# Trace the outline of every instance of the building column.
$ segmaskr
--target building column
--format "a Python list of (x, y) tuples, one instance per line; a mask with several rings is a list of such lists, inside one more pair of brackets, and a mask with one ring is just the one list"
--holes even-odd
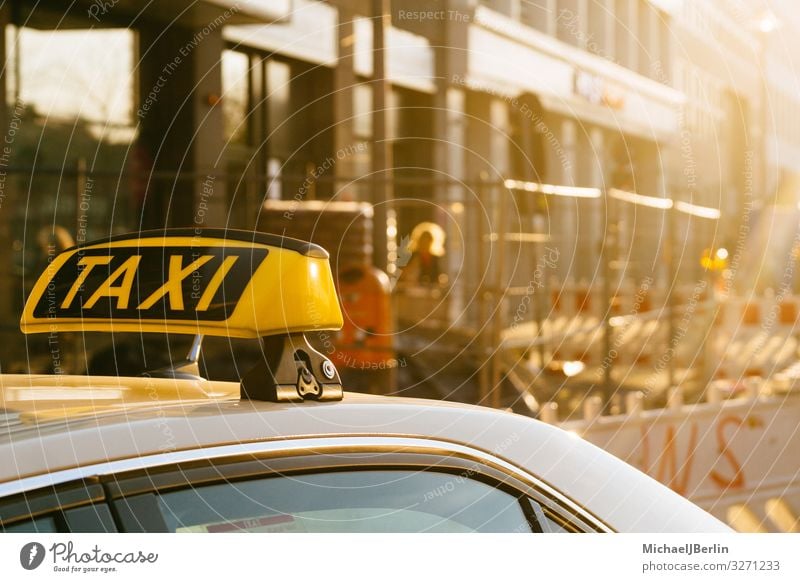
[(511, 165), (510, 160), (511, 156), (509, 140), (509, 136), (511, 133), (511, 125), (508, 105), (504, 100), (492, 97), (490, 102), (489, 117), (490, 123), (492, 130), (488, 141), (490, 145), (489, 158), (494, 171), (502, 176), (508, 177)]
[(557, 33), (558, 4), (558, 0), (543, 0), (542, 3), (547, 15), (547, 22), (544, 33), (545, 31), (549, 36), (556, 37)]
[[(441, 210), (436, 220), (445, 230), (447, 238), (444, 271), (454, 276), (462, 270), (464, 255), (462, 240), (461, 225), (454, 223), (448, 207), (449, 203), (465, 201), (464, 187), (452, 183), (466, 178), (465, 160), (466, 140), (466, 94), (464, 89), (454, 83), (455, 79), (464, 78), (466, 71), (466, 58), (468, 19), (443, 21), (435, 42), (434, 59), (437, 88), (434, 98), (434, 135), (435, 139), (434, 156), (435, 167), (440, 171), (436, 178), (439, 182), (435, 190), (435, 201)], [(449, 309), (449, 321), (455, 323), (471, 293), (462, 279), (458, 281), (451, 281), (454, 287), (450, 294)], [(444, 3), (445, 10), (456, 10), (466, 14), (470, 13), (467, 3), (462, 0), (450, 0)]]
[(555, 183), (563, 185), (576, 186), (577, 166), (577, 131), (576, 122), (571, 119), (561, 119), (558, 128), (559, 140), (562, 151), (562, 155), (551, 159), (552, 164), (556, 166), (550, 168), (550, 174), (557, 179)]
[(640, 51), (639, 42), (645, 40), (638, 38), (639, 27), (640, 9), (639, 1), (630, 1), (628, 9), (628, 27), (630, 32), (627, 33), (627, 48), (629, 56), (629, 60), (626, 66), (633, 71), (639, 71), (639, 63)]
[[(338, 10), (337, 43), (338, 51), (336, 66), (333, 71), (333, 104), (334, 112), (333, 116), (335, 123), (333, 130), (334, 136), (334, 149), (337, 153), (341, 151), (349, 151), (354, 141), (353, 119), (354, 111), (354, 87), (357, 82), (354, 67), (355, 32), (353, 22), (355, 15), (352, 9), (352, 2), (344, 0), (336, 3)], [(345, 183), (338, 180), (351, 179), (355, 176), (353, 155), (340, 156), (336, 155), (337, 162), (334, 166), (334, 175), (337, 179), (333, 189), (334, 193)]]
[[(441, 172), (437, 179), (442, 183), (436, 188), (435, 203), (439, 210), (436, 222), (446, 230), (446, 251), (443, 270), (453, 276), (461, 271), (465, 253), (462, 244), (464, 234), (461, 230), (462, 225), (455, 223), (449, 206), (454, 202), (466, 202), (464, 187), (453, 183), (466, 179), (464, 156), (466, 141), (465, 92), (460, 88), (449, 86), (441, 87), (434, 99), (436, 135), (436, 142), (434, 155), (435, 165)], [(455, 286), (450, 295), (449, 308), (449, 321), (455, 321), (461, 312), (470, 291), (463, 280), (451, 281)], [(437, 76), (442, 77), (441, 73), (437, 71)]]
[[(443, 136), (448, 147), (446, 147), (446, 175), (452, 181), (466, 180), (466, 168), (464, 156), (466, 145), (465, 93), (462, 89), (450, 87), (447, 92), (447, 131)], [(461, 225), (451, 218), (446, 222), (447, 246), (446, 260), (447, 272), (455, 274), (462, 270), (465, 258), (465, 251), (462, 240), (464, 236)], [(452, 294), (449, 305), (450, 315), (449, 321), (456, 321), (466, 302), (469, 301), (472, 290), (463, 286), (460, 293)], [(448, 188), (445, 198), (438, 201), (445, 209), (449, 217), (453, 217), (449, 203), (464, 203), (466, 194), (465, 189), (461, 186), (453, 184)]]
[(388, 105), (391, 88), (387, 75), (388, 52), (386, 38), (390, 25), (391, 13), (389, 0), (372, 0), (373, 32), (372, 60), (373, 64), (372, 99), (373, 116), (372, 123), (372, 152), (374, 222), (373, 233), (373, 262), (375, 266), (394, 276), (395, 265), (389, 265), (389, 252), (396, 254), (397, 248), (394, 238), (389, 236), (388, 229), (390, 221), (395, 222), (395, 217), (389, 206), (393, 197), (393, 171), (392, 148), (388, 138)]
[[(549, 175), (554, 178), (556, 184), (571, 186), (576, 186), (577, 164), (577, 128), (575, 120), (555, 118), (552, 126), (557, 129), (556, 133), (562, 153), (551, 158)], [(574, 263), (575, 244), (577, 240), (577, 212), (574, 204), (567, 200), (554, 200), (554, 204), (561, 212), (561, 216), (558, 221), (560, 238), (559, 249), (561, 259), (559, 263), (559, 278), (566, 283), (570, 277), (574, 277), (574, 273), (570, 269), (570, 264)]]
[[(592, 272), (592, 265), (598, 264), (605, 230), (605, 226), (603, 218), (603, 199), (591, 199), (579, 203), (589, 211), (584, 216), (588, 231), (586, 235), (587, 240), (586, 251), (588, 262), (587, 271)], [(588, 186), (603, 189), (608, 182), (606, 178), (606, 168), (608, 168), (604, 131), (598, 127), (591, 127), (589, 134), (589, 141), (591, 145), (591, 149), (596, 157), (592, 160), (590, 178)]]
[[(223, 95), (221, 63), (225, 43), (220, 27), (204, 38), (193, 52), (193, 82), (194, 90), (192, 96), (194, 124), (194, 141), (192, 151), (192, 170), (201, 175), (193, 181), (193, 222), (204, 219), (206, 226), (225, 227), (229, 208), (227, 192), (235, 189), (238, 176), (221, 179), (228, 172), (224, 157), (220, 155), (225, 147), (224, 132), (224, 119), (222, 102), (215, 97)], [(174, 220), (185, 222), (183, 216), (175, 216)], [(207, 214), (203, 217), (202, 210), (207, 207)], [(264, 171), (259, 168), (258, 175)]]
[(605, 55), (610, 58), (618, 59), (616, 51), (616, 35), (617, 17), (615, 11), (615, 0), (604, 0), (605, 14), (604, 41)]
[[(13, 322), (15, 312), (14, 307), (14, 299), (19, 298), (12, 283), (13, 277), (12, 265), (13, 261), (12, 243), (13, 239), (11, 228), (13, 204), (13, 182), (7, 172), (7, 168), (2, 168), (2, 190), (0, 190), (0, 322)], [(5, 65), (5, 69), (0, 76), (0, 126), (5, 134), (8, 130), (8, 114), (7, 91), (8, 77), (14, 69), (14, 64), (8, 62), (6, 48), (6, 27), (10, 20), (10, 11), (8, 3), (4, 3), (0, 8), (0, 55)]]
[(604, 172), (607, 165), (605, 157), (604, 134), (603, 130), (598, 127), (592, 127), (589, 132), (589, 141), (591, 145), (591, 149), (596, 157), (592, 161), (590, 172), (589, 186), (598, 188), (602, 188), (605, 182)]
[(159, 25), (146, 25), (139, 29), (139, 55), (150, 54), (140, 60), (139, 74), (140, 84), (137, 116), (141, 130), (137, 149), (144, 173), (163, 173), (161, 177), (152, 177), (146, 187), (147, 197), (143, 205), (141, 218), (144, 227), (193, 226), (198, 221), (207, 227), (224, 225), (227, 212), (226, 183), (223, 177), (226, 171), (221, 153), (224, 146), (223, 127), (221, 57), (224, 46), (222, 27), (202, 29), (208, 33), (175, 25), (165, 30)]

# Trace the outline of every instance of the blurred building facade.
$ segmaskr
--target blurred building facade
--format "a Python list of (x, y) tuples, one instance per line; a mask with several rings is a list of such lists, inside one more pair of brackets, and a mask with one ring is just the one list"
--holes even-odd
[[(388, 140), (394, 173), (394, 197), (419, 201), (399, 209), (399, 237), (420, 220), (454, 221), (445, 208), (475, 199), (476, 182), (514, 179), (573, 186), (617, 188), (721, 209), (721, 223), (682, 223), (678, 238), (691, 248), (678, 249), (698, 271), (703, 247), (735, 245), (744, 205), (758, 206), (776, 186), (781, 155), (767, 158), (764, 94), (777, 86), (761, 90), (762, 34), (758, 32), (759, 11), (731, 0), (680, 2), (665, 0), (443, 0), (436, 2), (397, 0), (393, 2), (295, 2), (291, 21), (275, 26), (232, 27), (226, 30), (229, 47), (222, 68), (248, 75), (247, 63), (264, 63), (266, 86), (250, 88), (250, 103), (267, 102), (267, 129), (251, 137), (251, 148), (263, 149), (258, 168), (267, 167), (270, 196), (291, 198), (300, 187), (288, 177), (306, 176), (326, 158), (362, 139), (364, 146), (315, 178), (312, 196), (372, 199), (374, 187), (365, 182), (343, 185), (335, 181), (376, 171), (373, 146)], [(606, 201), (551, 200), (547, 209), (550, 240), (564, 258), (557, 268), (560, 279), (593, 280), (599, 276), (597, 256), (606, 236)], [(667, 227), (663, 213), (622, 206), (615, 210), (624, 275), (636, 280), (665, 277), (663, 240)], [(373, 23), (371, 16), (376, 7), (391, 8), (391, 27), (386, 31), (385, 56), (388, 84), (386, 134), (375, 136)], [(454, 271), (469, 248), (452, 224), (449, 255)], [(401, 183), (403, 178), (442, 178), (467, 185), (463, 189)], [(259, 117), (241, 99), (236, 118)], [(789, 140), (797, 139), (788, 121), (774, 124)], [(260, 186), (238, 199), (260, 199)], [(766, 163), (771, 163), (773, 180), (768, 187)], [(227, 86), (236, 88), (233, 71)]]
[(784, 282), (784, 274), (795, 270), (800, 179), (800, 96), (796, 70), (797, 36), (800, 29), (796, 3), (778, 0), (770, 2), (745, 2), (738, 0), (707, 0), (696, 2), (672, 2), (669, 12), (673, 23), (674, 43), (673, 54), (675, 87), (685, 95), (681, 124), (681, 137), (671, 187), (674, 192), (691, 194), (698, 203), (721, 209), (722, 219), (713, 239), (713, 245), (730, 249), (732, 266), (740, 288), (791, 288), (794, 277), (791, 273)]
[[(598, 188), (616, 187), (662, 198), (668, 194), (668, 160), (679, 138), (683, 95), (672, 86), (670, 17), (657, 3), (643, 0), (586, 1), (464, 0), (323, 3), (297, 0), (290, 22), (274, 26), (229, 27), (225, 32), (231, 46), (223, 61), (223, 69), (238, 67), (240, 79), (249, 79), (252, 104), (267, 103), (267, 122), (250, 141), (250, 149), (259, 148), (267, 175), (303, 176), (331, 157), (338, 160), (326, 175), (315, 177), (313, 196), (371, 200), (376, 188), (368, 183), (337, 183), (331, 180), (382, 172), (374, 163), (376, 145), (389, 141), (392, 164), (393, 198), (404, 200), (397, 206), (399, 239), (421, 220), (437, 220), (447, 229), (450, 270), (457, 273), (464, 257), (475, 250), (463, 231), (462, 208), (476, 207), (480, 181), (495, 185), (487, 200), (506, 195), (496, 187), (507, 179)], [(605, 239), (605, 201), (553, 200), (548, 205), (544, 227), (561, 257), (571, 257), (554, 267), (560, 279), (596, 280), (600, 274), (598, 256)], [(619, 247), (633, 249), (626, 261), (639, 279), (664, 268), (657, 233), (663, 229), (663, 216), (644, 212), (617, 217), (623, 224)], [(387, 82), (385, 134), (377, 134), (374, 101), (380, 88), (372, 74), (384, 56)], [(391, 27), (386, 30), (384, 50), (375, 50), (376, 26), (371, 14), (382, 7), (391, 9)], [(536, 210), (524, 196), (518, 200), (519, 230), (534, 228)], [(292, 198), (299, 186), (279, 178), (268, 185), (269, 195)], [(481, 273), (462, 273), (466, 293), (475, 288)], [(266, 84), (253, 86), (252, 69), (263, 70)], [(340, 155), (361, 139), (366, 145), (355, 155)], [(517, 249), (511, 254), (531, 262), (525, 250)], [(237, 117), (249, 116), (243, 99)], [(530, 275), (521, 268), (518, 284)], [(653, 244), (630, 244), (644, 238)]]
[(215, 182), (215, 166), (224, 148), (222, 110), (215, 105), (223, 91), (220, 62), (225, 45), (223, 30), (226, 25), (274, 22), (285, 17), (289, 2), (260, 3), (209, 1), (177, 1), (155, 5), (139, 0), (83, 1), (70, 4), (13, 0), (0, 6), (0, 44), (4, 65), (0, 73), (0, 111), (3, 133), (0, 160), (0, 320), (3, 329), (13, 330), (27, 293), (54, 253), (66, 246), (127, 230), (170, 224), (191, 224), (207, 215), (225, 216), (225, 183), (215, 183), (217, 196), (209, 196), (209, 183)]
[[(14, 143), (0, 163), (6, 171), (0, 217), (0, 281), (12, 281), (36, 261), (35, 229), (65, 224), (79, 241), (130, 228), (196, 224), (254, 228), (263, 199), (395, 201), (396, 223), (389, 231), (389, 269), (405, 236), (419, 221), (434, 220), (447, 229), (449, 270), (455, 274), (471, 252), (465, 213), (509, 195), (500, 186), (508, 179), (572, 186), (615, 188), (722, 209), (722, 221), (703, 230), (684, 223), (681, 239), (698, 238), (686, 260), (698, 266), (698, 249), (710, 244), (735, 246), (743, 209), (778, 192), (797, 207), (791, 184), (800, 170), (800, 118), (789, 44), (797, 29), (789, 2), (776, 2), (777, 35), (759, 33), (760, 10), (737, 0), (335, 0), (261, 0), (250, 2), (174, 2), (166, 12), (136, 0), (78, 3), (66, 13), (59, 3), (15, 0), (2, 6), (4, 127)], [(607, 237), (607, 200), (548, 199), (545, 210), (521, 195), (515, 200), (520, 230), (542, 229), (561, 259), (551, 270), (560, 280), (593, 281), (602, 276), (597, 259)], [(665, 278), (665, 213), (620, 204), (611, 217), (618, 226), (621, 278)], [(20, 303), (25, 288), (7, 282), (5, 313)], [(463, 273), (464, 304), (482, 275)], [(527, 284), (531, 269), (521, 269), (517, 283)]]

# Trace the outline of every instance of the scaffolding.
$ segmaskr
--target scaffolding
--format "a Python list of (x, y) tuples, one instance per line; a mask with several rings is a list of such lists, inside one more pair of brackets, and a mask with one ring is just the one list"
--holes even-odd
[[(511, 180), (497, 183), (483, 181), (475, 185), (470, 197), (440, 200), (438, 208), (459, 209), (464, 217), (452, 231), (463, 238), (454, 245), (458, 258), (448, 264), (458, 266), (449, 287), (431, 290), (415, 289), (412, 301), (398, 293), (395, 299), (406, 322), (436, 328), (468, 342), (457, 349), (469, 351), (478, 363), (478, 402), (497, 407), (504, 404), (503, 385), (511, 385), (532, 414), (537, 413), (539, 405), (528, 390), (544, 369), (558, 367), (567, 377), (592, 364), (603, 372), (597, 380), (606, 409), (618, 391), (619, 381), (614, 376), (615, 367), (649, 361), (650, 365), (681, 340), (675, 321), (691, 310), (692, 320), (710, 325), (715, 311), (712, 274), (700, 265), (704, 250), (712, 246), (720, 211), (670, 199), (611, 189), (584, 188)], [(686, 380), (686, 374), (678, 375), (676, 355), (664, 361), (667, 388)], [(637, 328), (649, 329), (646, 339), (630, 357), (619, 356)], [(701, 383), (708, 379), (707, 357), (702, 355), (691, 362)], [(395, 202), (397, 212), (420, 202), (404, 200)], [(579, 229), (588, 219), (600, 224), (585, 231)], [(704, 341), (687, 351), (703, 352)]]

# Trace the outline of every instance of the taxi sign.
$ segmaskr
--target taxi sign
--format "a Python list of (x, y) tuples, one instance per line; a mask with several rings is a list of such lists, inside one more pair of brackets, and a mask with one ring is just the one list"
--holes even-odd
[(55, 257), (38, 280), (26, 303), (20, 325), (23, 333), (44, 333), (70, 331), (145, 332), (200, 334), (241, 338), (252, 338), (316, 330), (338, 330), (343, 323), (326, 250), (316, 245), (290, 238), (251, 232), (214, 229), (174, 229), (119, 236), (68, 249)]

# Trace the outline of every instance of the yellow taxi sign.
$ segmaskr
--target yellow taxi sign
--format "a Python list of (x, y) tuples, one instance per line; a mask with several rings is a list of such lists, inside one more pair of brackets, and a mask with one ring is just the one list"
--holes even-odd
[(339, 329), (343, 322), (326, 251), (316, 245), (293, 239), (260, 233), (215, 229), (175, 229), (119, 236), (69, 249), (56, 256), (41, 275), (27, 301), (20, 324), (23, 333), (44, 333), (65, 331), (148, 332), (198, 334), (243, 338), (252, 338), (322, 329)]

